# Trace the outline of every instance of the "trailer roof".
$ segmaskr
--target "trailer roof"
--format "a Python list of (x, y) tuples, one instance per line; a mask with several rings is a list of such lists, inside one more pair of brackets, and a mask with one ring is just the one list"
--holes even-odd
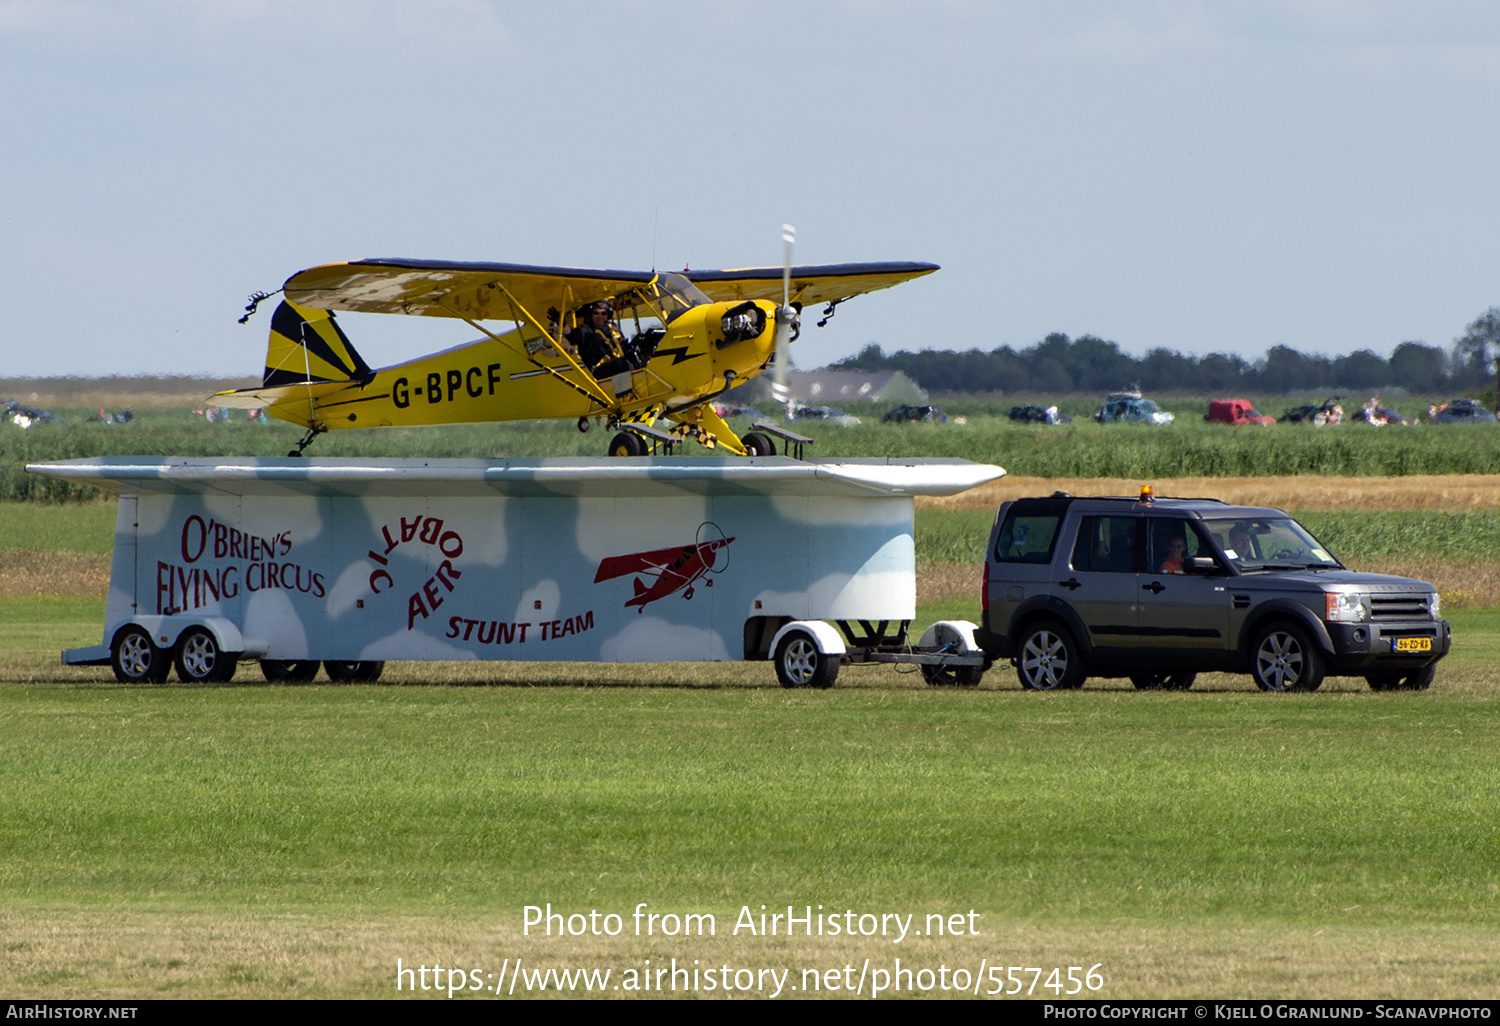
[(125, 494), (185, 494), (337, 496), (436, 495), (447, 496), (664, 497), (676, 494), (842, 496), (953, 495), (1004, 476), (1003, 468), (957, 459), (882, 458), (798, 461), (787, 457), (601, 458), (501, 459), (396, 459), (115, 456), (27, 465), (28, 472)]

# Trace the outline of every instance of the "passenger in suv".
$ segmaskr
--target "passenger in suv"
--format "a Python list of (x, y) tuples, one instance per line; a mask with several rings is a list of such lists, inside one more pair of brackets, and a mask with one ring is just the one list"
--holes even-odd
[(1289, 514), (1272, 508), (1234, 507), (1212, 499), (1152, 499), (1146, 489), (1140, 499), (1075, 497), (1064, 494), (1006, 502), (996, 516), (988, 548), (982, 599), (983, 622), (975, 637), (991, 659), (1011, 659), (1023, 686), (1035, 690), (1079, 688), (1087, 677), (1127, 677), (1139, 688), (1188, 688), (1203, 671), (1250, 673), (1263, 691), (1316, 690), (1327, 674), (1363, 676), (1374, 690), (1427, 689), (1451, 641), (1433, 585), (1410, 579), (1349, 571)]

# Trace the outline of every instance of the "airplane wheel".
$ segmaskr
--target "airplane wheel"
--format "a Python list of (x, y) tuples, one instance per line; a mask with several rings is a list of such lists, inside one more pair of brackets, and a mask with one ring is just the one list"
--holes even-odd
[(776, 456), (776, 447), (771, 438), (760, 432), (751, 432), (741, 440), (749, 456)]
[(621, 432), (614, 437), (610, 444), (607, 455), (614, 457), (628, 457), (645, 455), (647, 450), (644, 440), (632, 432)]
[(577, 424), (577, 428), (580, 433), (588, 433), (592, 425), (590, 421), (587, 417), (579, 417)]
[(324, 661), (323, 666), (330, 680), (339, 683), (370, 683), (378, 680), (383, 673), (384, 661), (343, 662), (335, 661)]

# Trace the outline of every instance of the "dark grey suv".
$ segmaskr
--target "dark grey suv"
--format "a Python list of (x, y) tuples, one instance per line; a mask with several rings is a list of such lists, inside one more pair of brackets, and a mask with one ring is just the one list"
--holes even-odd
[(1079, 688), (1087, 677), (1128, 677), (1139, 688), (1188, 688), (1201, 670), (1250, 673), (1263, 691), (1315, 690), (1328, 674), (1364, 677), (1374, 690), (1427, 689), (1450, 645), (1450, 626), (1440, 618), (1437, 590), (1423, 581), (1350, 571), (1286, 512), (1270, 508), (1236, 507), (1211, 499), (1083, 498), (1056, 492), (1052, 497), (1014, 500), (1001, 506), (991, 531), (983, 587), (983, 622), (975, 638), (991, 659), (1011, 659), (1023, 686), (1036, 690)]

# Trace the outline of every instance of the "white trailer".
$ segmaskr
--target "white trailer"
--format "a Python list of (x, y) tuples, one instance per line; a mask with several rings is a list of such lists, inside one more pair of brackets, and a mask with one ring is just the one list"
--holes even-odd
[(966, 621), (936, 623), (913, 647), (906, 633), (915, 611), (913, 496), (954, 494), (1004, 475), (1000, 467), (943, 459), (802, 461), (785, 458), (420, 460), (113, 457), (31, 465), (28, 471), (119, 492), (120, 502), (102, 644), (63, 652), (64, 664), (111, 665), (122, 682), (161, 682), (172, 667), (186, 681), (227, 680), (240, 660), (258, 659), (268, 680), (310, 680), (321, 662), (333, 680), (374, 680), (387, 660), (708, 661), (772, 659), (784, 686), (829, 686), (843, 664), (883, 661), (918, 662), (932, 682), (977, 683), (986, 662)]

